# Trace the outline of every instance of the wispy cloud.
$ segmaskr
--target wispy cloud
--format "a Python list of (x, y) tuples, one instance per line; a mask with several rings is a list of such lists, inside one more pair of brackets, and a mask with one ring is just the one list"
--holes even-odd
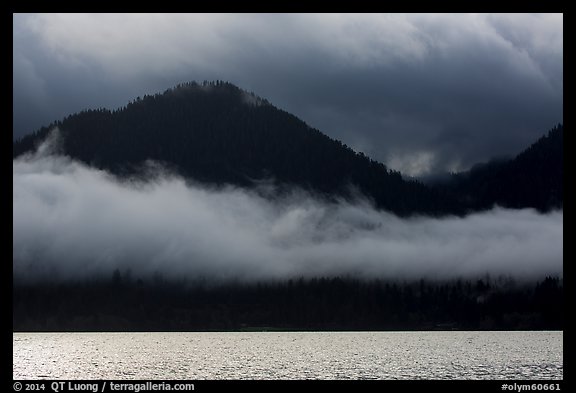
[(412, 278), (445, 278), (508, 274), (521, 278), (562, 273), (563, 247), (563, 212), (559, 211), (544, 215), (531, 210), (507, 210), (498, 208), (462, 218), (450, 217), (441, 219), (425, 217), (402, 219), (388, 213), (375, 210), (367, 201), (328, 203), (296, 189), (279, 200), (267, 198), (254, 191), (228, 187), (216, 189), (187, 183), (182, 179), (159, 171), (151, 182), (121, 181), (102, 171), (90, 168), (44, 149), (40, 154), (29, 155), (13, 161), (13, 261), (15, 278), (55, 279), (78, 278), (101, 274), (108, 276), (115, 269), (131, 269), (133, 276), (146, 276), (159, 272), (170, 277), (206, 277), (243, 280), (352, 274), (365, 277)]

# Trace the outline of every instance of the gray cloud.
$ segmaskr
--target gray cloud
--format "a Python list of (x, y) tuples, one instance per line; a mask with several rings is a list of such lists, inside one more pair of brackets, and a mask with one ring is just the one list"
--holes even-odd
[(101, 274), (108, 276), (114, 268), (130, 269), (135, 276), (146, 276), (158, 271), (169, 277), (207, 277), (244, 280), (351, 274), (364, 277), (405, 278), (440, 278), (469, 277), (486, 274), (532, 278), (546, 274), (562, 274), (563, 246), (563, 213), (559, 211), (544, 215), (531, 210), (507, 210), (499, 208), (462, 218), (452, 217), (441, 219), (422, 217), (404, 219), (376, 210), (360, 197), (356, 203), (325, 203), (303, 192), (295, 191), (280, 201), (267, 199), (254, 192), (232, 188), (211, 189), (185, 183), (182, 179), (164, 173), (147, 182), (121, 182), (106, 173), (86, 166), (62, 156), (52, 155), (45, 145), (39, 152), (13, 161), (13, 262), (15, 278), (78, 278)]
[(195, 14), (73, 15), (44, 14), (18, 15), (14, 15), (14, 135), (21, 135), (70, 113), (89, 107), (118, 107), (139, 95), (161, 91), (182, 81), (224, 79), (255, 92), (281, 108), (294, 113), (313, 126), (359, 150), (409, 174), (420, 174), (429, 171), (463, 169), (494, 156), (511, 155), (526, 147), (563, 118), (563, 22), (561, 14), (464, 15), (420, 14), (401, 15), (325, 14)]

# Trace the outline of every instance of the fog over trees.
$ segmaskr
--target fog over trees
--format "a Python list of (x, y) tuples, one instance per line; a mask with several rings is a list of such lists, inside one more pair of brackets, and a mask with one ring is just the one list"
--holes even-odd
[(333, 329), (356, 330), (433, 329), (561, 329), (563, 325), (563, 125), (556, 125), (516, 157), (477, 165), (469, 171), (451, 175), (439, 182), (424, 184), (399, 173), (329, 137), (262, 98), (224, 81), (182, 84), (161, 94), (143, 96), (117, 110), (87, 110), (67, 117), (13, 143), (13, 328), (18, 331), (79, 330), (152, 330)]

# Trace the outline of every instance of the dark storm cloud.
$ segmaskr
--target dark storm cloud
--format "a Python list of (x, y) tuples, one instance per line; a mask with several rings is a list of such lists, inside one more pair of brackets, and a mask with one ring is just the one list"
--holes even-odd
[(187, 184), (181, 179), (157, 170), (155, 180), (148, 183), (120, 182), (106, 173), (80, 164), (65, 157), (52, 155), (49, 146), (45, 145), (37, 153), (13, 160), (13, 266), (16, 279), (58, 279), (81, 278), (99, 275), (109, 276), (114, 269), (130, 269), (135, 276), (147, 276), (159, 272), (168, 277), (177, 277), (250, 280), (339, 275), (409, 279), (426, 277), (435, 279), (507, 275), (522, 279), (539, 278), (547, 274), (562, 275), (563, 241), (563, 212), (559, 211), (544, 215), (531, 210), (507, 210), (498, 208), (462, 218), (450, 217), (441, 219), (424, 217), (405, 219), (374, 209), (367, 201), (327, 203), (297, 190), (283, 200), (269, 200), (250, 191), (232, 188), (213, 189)]
[(408, 174), (422, 174), (428, 171), (461, 169), (491, 157), (516, 154), (563, 118), (563, 24), (562, 15), (547, 14), (487, 15), (345, 15), (285, 14), (263, 15), (14, 15), (14, 134), (20, 135), (69, 113), (88, 107), (118, 107), (139, 95), (161, 91), (182, 81), (212, 79), (228, 80), (267, 99), (278, 107), (294, 113), (314, 127)]

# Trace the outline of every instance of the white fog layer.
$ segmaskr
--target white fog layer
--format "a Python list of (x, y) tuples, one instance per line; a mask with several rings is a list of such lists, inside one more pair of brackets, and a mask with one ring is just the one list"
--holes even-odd
[(50, 155), (44, 152), (13, 160), (13, 255), (14, 277), (20, 279), (54, 279), (85, 278), (97, 275), (109, 276), (114, 269), (129, 270), (133, 276), (144, 277), (158, 272), (167, 277), (208, 277), (225, 279), (256, 280), (277, 278), (346, 275), (387, 278), (448, 278), (484, 275), (510, 275), (520, 278), (534, 278), (549, 274), (562, 274), (563, 248), (563, 211), (541, 214), (531, 209), (513, 210), (498, 208), (464, 217), (416, 217), (405, 219), (375, 209), (367, 201), (328, 203), (298, 190), (280, 200), (267, 199), (251, 191), (231, 187), (219, 189), (187, 184), (182, 178), (166, 175), (147, 183), (121, 182), (105, 172), (88, 167), (65, 157)]

